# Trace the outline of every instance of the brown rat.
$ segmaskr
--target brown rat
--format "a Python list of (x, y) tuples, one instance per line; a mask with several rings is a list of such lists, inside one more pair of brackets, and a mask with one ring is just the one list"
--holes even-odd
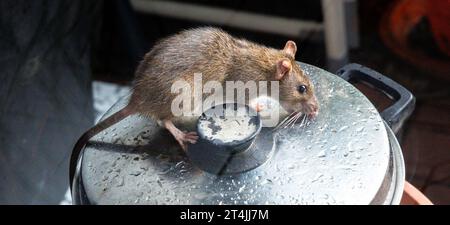
[[(176, 80), (183, 79), (192, 86), (194, 73), (202, 73), (203, 82), (212, 81), (217, 81), (223, 84), (227, 81), (279, 81), (279, 100), (283, 108), (289, 112), (300, 111), (312, 116), (316, 115), (318, 111), (318, 106), (313, 87), (311, 82), (295, 61), (296, 45), (293, 41), (288, 41), (282, 50), (275, 49), (264, 46), (242, 39), (235, 38), (218, 28), (204, 27), (183, 31), (160, 41), (146, 54), (136, 70), (131, 97), (127, 106), (101, 122), (83, 134), (76, 144), (72, 156), (71, 162), (77, 160), (77, 156), (88, 140), (103, 130), (132, 114), (138, 114), (155, 119), (173, 135), (184, 150), (187, 143), (195, 143), (198, 137), (195, 132), (182, 132), (172, 122), (174, 118), (171, 112), (171, 103), (176, 95), (171, 92), (171, 86)], [(71, 180), (73, 175), (71, 170)]]

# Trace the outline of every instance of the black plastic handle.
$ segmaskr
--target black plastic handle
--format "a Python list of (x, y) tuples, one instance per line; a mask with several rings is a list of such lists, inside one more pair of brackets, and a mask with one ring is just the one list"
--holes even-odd
[(412, 93), (402, 86), (391, 79), (371, 69), (355, 63), (353, 63), (345, 66), (338, 70), (336, 74), (348, 82), (363, 81), (370, 84), (375, 88), (393, 98), (395, 102), (381, 113), (381, 116), (396, 134), (399, 131), (405, 121), (413, 112), (415, 105), (415, 98)]

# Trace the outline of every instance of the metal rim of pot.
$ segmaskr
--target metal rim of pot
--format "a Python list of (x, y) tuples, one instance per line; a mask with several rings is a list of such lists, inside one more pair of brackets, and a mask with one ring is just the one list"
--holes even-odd
[[(395, 103), (383, 111), (380, 115), (384, 119), (386, 126), (386, 134), (389, 138), (390, 152), (389, 166), (382, 183), (377, 193), (369, 204), (399, 204), (403, 188), (404, 176), (404, 164), (400, 147), (393, 133), (399, 130), (404, 122), (409, 116), (414, 108), (415, 100), (413, 95), (403, 87), (395, 82), (379, 73), (357, 64), (350, 64), (337, 71), (337, 75), (349, 82), (361, 80), (370, 84), (377, 89), (382, 91), (394, 99)], [(80, 172), (81, 168), (81, 154), (76, 152), (72, 155), (79, 160), (74, 160), (78, 164), (71, 164), (72, 171), (76, 171), (74, 180), (71, 179), (73, 200), (75, 204), (84, 204), (97, 203), (91, 202), (86, 192), (82, 177)], [(303, 66), (310, 66), (303, 63), (299, 63)]]
[[(391, 154), (388, 171), (381, 187), (379, 191), (372, 202), (374, 204), (399, 204), (403, 193), (405, 177), (405, 167), (404, 160), (401, 148), (395, 134), (401, 130), (405, 121), (409, 118), (413, 111), (415, 106), (415, 97), (404, 87), (387, 77), (373, 70), (358, 64), (352, 63), (338, 70), (336, 74), (348, 82), (352, 82), (360, 80), (364, 81), (372, 85), (377, 89), (383, 92), (394, 100), (394, 104), (384, 110), (381, 115), (385, 122), (387, 134), (388, 134), (391, 148)], [(383, 201), (378, 199), (386, 199)]]

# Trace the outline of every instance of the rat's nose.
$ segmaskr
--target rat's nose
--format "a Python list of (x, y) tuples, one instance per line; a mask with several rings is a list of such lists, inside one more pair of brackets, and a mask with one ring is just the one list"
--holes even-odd
[(313, 118), (317, 116), (319, 111), (319, 108), (318, 103), (316, 98), (314, 97), (306, 103), (306, 105), (305, 109), (307, 115)]
[(315, 104), (310, 104), (308, 108), (308, 113), (307, 113), (309, 117), (315, 118), (318, 114), (319, 109), (317, 105)]

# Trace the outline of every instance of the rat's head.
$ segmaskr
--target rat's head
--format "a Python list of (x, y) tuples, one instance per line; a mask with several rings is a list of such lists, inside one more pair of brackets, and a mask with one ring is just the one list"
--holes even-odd
[(276, 63), (276, 72), (275, 79), (279, 81), (279, 97), (280, 103), (284, 109), (290, 113), (300, 111), (310, 116), (315, 117), (318, 113), (319, 108), (316, 96), (315, 96), (313, 84), (300, 67), (295, 61), (296, 45), (293, 41), (288, 41), (282, 51), (281, 49), (281, 56)]

